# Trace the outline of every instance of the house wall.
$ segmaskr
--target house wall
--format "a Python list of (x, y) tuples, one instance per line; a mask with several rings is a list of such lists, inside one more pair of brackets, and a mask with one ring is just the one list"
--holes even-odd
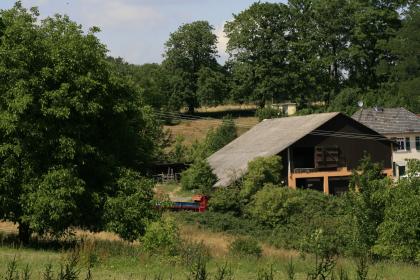
[(404, 138), (409, 137), (410, 139), (410, 145), (411, 149), (408, 151), (393, 151), (393, 162), (395, 162), (399, 164), (405, 165), (405, 160), (408, 159), (416, 159), (420, 160), (420, 150), (416, 150), (415, 136), (420, 137), (420, 132), (416, 133), (412, 133), (396, 134), (387, 134), (386, 136), (389, 138), (397, 138), (401, 137)]
[[(418, 133), (407, 133), (389, 134), (385, 135), (389, 138), (410, 138), (410, 150), (402, 151), (393, 151), (392, 155), (393, 161), (396, 165), (397, 166), (406, 166), (406, 160), (409, 159), (416, 159), (420, 160), (420, 149), (417, 149), (415, 140), (416, 136), (420, 138), (420, 132), (416, 132)], [(394, 174), (398, 177), (399, 177), (399, 173), (397, 169)]]

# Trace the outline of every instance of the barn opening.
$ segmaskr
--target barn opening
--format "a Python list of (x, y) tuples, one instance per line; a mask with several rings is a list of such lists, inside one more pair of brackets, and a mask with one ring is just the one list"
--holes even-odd
[(328, 179), (329, 189), (329, 193), (335, 195), (340, 195), (348, 191), (349, 189), (350, 178), (347, 176), (343, 177), (329, 177)]
[(296, 187), (302, 189), (308, 189), (315, 190), (323, 192), (324, 177), (317, 177), (315, 178), (297, 178), (296, 181)]

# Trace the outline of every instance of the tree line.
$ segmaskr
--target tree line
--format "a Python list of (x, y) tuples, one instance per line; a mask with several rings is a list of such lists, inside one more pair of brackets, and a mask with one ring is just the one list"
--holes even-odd
[(268, 102), (295, 101), (302, 108), (311, 112), (315, 104), (321, 104), (322, 110), (335, 110), (351, 114), (356, 108), (357, 100), (363, 100), (367, 106), (403, 106), (415, 112), (420, 112), (420, 55), (417, 50), (420, 46), (420, 7), (416, 1), (400, 0), (374, 1), (350, 0), (291, 0), (286, 4), (257, 2), (238, 14), (225, 24), (224, 31), (228, 39), (227, 48), (229, 59), (221, 66), (217, 61), (216, 37), (212, 26), (206, 21), (197, 21), (183, 25), (171, 34), (165, 45), (164, 59), (161, 64), (129, 65), (120, 60), (114, 60), (124, 71), (143, 87), (143, 97), (158, 108), (177, 110), (184, 107), (191, 113), (200, 106), (210, 106), (228, 102), (254, 102), (262, 107)]

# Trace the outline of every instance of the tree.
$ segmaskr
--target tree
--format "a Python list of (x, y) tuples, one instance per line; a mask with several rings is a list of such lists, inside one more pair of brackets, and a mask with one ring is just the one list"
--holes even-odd
[(213, 174), (212, 169), (206, 160), (200, 159), (195, 162), (186, 170), (182, 172), (181, 177), (181, 184), (183, 189), (188, 190), (193, 190), (195, 189), (200, 190), (204, 194), (208, 194), (212, 191), (213, 185), (217, 182), (217, 177)]
[(258, 2), (253, 4), (246, 10), (234, 16), (233, 21), (227, 22), (225, 26), (225, 31), (226, 35), (229, 39), (227, 49), (231, 57), (230, 67), (232, 72), (234, 82), (232, 86), (233, 95), (252, 101), (258, 102), (260, 106), (264, 106), (266, 102), (273, 99), (278, 100), (282, 100), (287, 99), (288, 95), (285, 77), (287, 75), (285, 71), (287, 64), (286, 58), (288, 50), (286, 37), (288, 17), (287, 6), (283, 4), (267, 3), (262, 3)]
[(420, 214), (420, 179), (417, 173), (420, 172), (420, 161), (412, 160), (408, 165), (408, 177), (400, 179), (395, 188), (391, 188), (387, 196), (384, 218), (383, 222), (378, 226), (378, 238), (373, 250), (378, 255), (396, 260), (409, 261), (420, 261), (420, 221), (418, 218)]
[(384, 219), (385, 203), (385, 196), (386, 190), (390, 183), (389, 179), (384, 176), (382, 172), (382, 165), (372, 162), (369, 156), (365, 156), (360, 162), (359, 166), (352, 176), (350, 183), (350, 191), (346, 194), (347, 212), (349, 215), (349, 222), (352, 226), (353, 233), (349, 235), (351, 239), (349, 242), (353, 254), (358, 255), (363, 255), (370, 251), (376, 241), (378, 236), (377, 229)]
[(154, 185), (152, 181), (144, 179), (136, 172), (129, 170), (121, 170), (118, 178), (113, 189), (114, 189), (116, 194), (108, 197), (104, 207), (105, 209), (105, 220), (107, 229), (118, 234), (125, 240), (134, 241), (144, 234), (148, 223), (155, 220), (157, 212), (150, 211), (154, 208), (153, 201), (153, 189)]
[(204, 67), (199, 70), (198, 76), (197, 87), (197, 93), (198, 101), (201, 106), (215, 106), (220, 104), (225, 101), (228, 94), (228, 85), (226, 77), (225, 79), (225, 74), (218, 70), (213, 70), (207, 67)]
[(127, 63), (121, 58), (116, 58), (108, 57), (108, 61), (109, 61), (113, 70), (127, 78), (127, 82), (131, 83), (133, 87), (136, 87), (141, 97), (143, 103), (157, 109), (165, 108), (168, 104), (168, 100), (166, 98), (165, 93), (168, 89), (168, 78), (166, 72), (160, 64), (151, 64), (135, 65)]
[(281, 181), (281, 172), (282, 168), (281, 159), (279, 156), (271, 156), (269, 157), (259, 157), (248, 163), (248, 171), (244, 178), (244, 179), (240, 194), (246, 200), (248, 200), (263, 187), (266, 183), (279, 184)]
[(217, 39), (216, 35), (212, 33), (214, 29), (207, 21), (196, 21), (194, 22), (180, 26), (177, 31), (170, 34), (170, 38), (165, 45), (165, 50), (163, 66), (171, 75), (169, 82), (171, 90), (170, 103), (175, 108), (179, 108), (184, 105), (188, 107), (188, 112), (193, 113), (195, 108), (199, 105), (199, 100), (197, 95), (198, 87), (199, 70), (205, 67), (215, 70), (218, 65), (216, 60), (217, 54), (217, 49), (216, 47)]
[(81, 26), (60, 15), (39, 21), (37, 9), (25, 10), (18, 1), (12, 9), (0, 11), (0, 17), (4, 25), (0, 46), (0, 219), (6, 219), (19, 224), (19, 234), (22, 241), (27, 241), (31, 232), (61, 234), (71, 225), (94, 230), (102, 229), (104, 206), (107, 197), (115, 195), (112, 188), (118, 179), (118, 170), (122, 168), (143, 170), (158, 152), (157, 144), (162, 135), (160, 126), (151, 115), (151, 111), (142, 104), (139, 93), (118, 73), (112, 72), (106, 59), (106, 48), (96, 37), (97, 28), (92, 28), (86, 35), (82, 30)]
[(420, 27), (420, 6), (413, 5), (408, 11), (402, 23), (402, 28), (399, 30), (394, 38), (390, 40), (385, 48), (391, 53), (387, 60), (382, 59), (382, 63), (377, 71), (383, 75), (389, 75), (389, 80), (385, 81), (383, 86), (384, 90), (387, 94), (383, 97), (385, 105), (396, 106), (403, 106), (415, 112), (420, 112), (420, 96), (418, 93), (420, 89), (420, 55), (417, 51), (420, 47), (420, 36), (418, 31)]

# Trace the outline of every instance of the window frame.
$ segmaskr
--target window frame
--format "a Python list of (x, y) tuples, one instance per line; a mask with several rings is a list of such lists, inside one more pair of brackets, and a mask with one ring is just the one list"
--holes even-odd
[(420, 136), (415, 136), (415, 142), (416, 150), (419, 151), (420, 151)]
[[(407, 151), (406, 148), (406, 138), (404, 137), (397, 137), (395, 138), (396, 150), (394, 151), (398, 152), (402, 152)], [(400, 148), (401, 146), (402, 143), (402, 148)]]

